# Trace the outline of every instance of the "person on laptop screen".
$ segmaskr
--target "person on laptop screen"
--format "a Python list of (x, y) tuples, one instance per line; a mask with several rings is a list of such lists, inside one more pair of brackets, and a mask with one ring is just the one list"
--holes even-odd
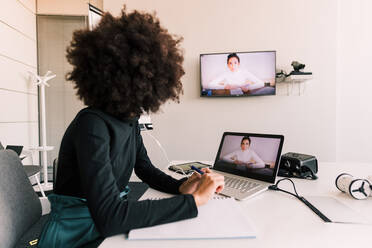
[(250, 148), (251, 143), (251, 139), (247, 136), (244, 136), (241, 141), (240, 146), (241, 149), (235, 151), (228, 154), (223, 157), (223, 161), (224, 160), (227, 162), (233, 163), (237, 165), (237, 169), (241, 169), (243, 170), (249, 168), (247, 169), (254, 168), (264, 168), (265, 164), (263, 160), (259, 157), (254, 150)]
[(230, 53), (227, 58), (227, 64), (228, 70), (213, 80), (209, 84), (209, 88), (214, 89), (226, 89), (230, 90), (241, 91), (241, 94), (247, 93), (252, 90), (264, 87), (264, 81), (263, 81), (247, 70), (240, 68), (240, 60), (239, 56), (235, 53)]
[[(183, 91), (180, 79), (185, 73), (182, 66), (183, 58), (182, 50), (179, 46), (182, 39), (168, 33), (167, 29), (161, 27), (157, 18), (152, 14), (135, 11), (127, 14), (125, 6), (119, 17), (114, 17), (109, 13), (104, 14), (99, 24), (92, 30), (87, 29), (75, 31), (70, 45), (67, 50), (67, 58), (73, 69), (67, 76), (77, 90), (77, 95), (88, 107), (81, 110), (68, 127), (62, 139), (58, 159), (58, 169), (54, 195), (49, 196), (52, 213), (39, 241), (38, 247), (82, 247), (113, 235), (126, 233), (132, 229), (157, 225), (195, 217), (198, 215), (198, 207), (208, 202), (215, 192), (221, 192), (224, 187), (224, 177), (205, 168), (203, 175), (195, 173), (191, 177), (177, 180), (158, 169), (151, 163), (141, 136), (138, 118), (143, 112), (157, 112), (162, 104), (169, 100), (179, 101), (179, 96)], [(130, 190), (127, 185), (133, 172), (152, 188), (176, 195), (168, 199), (136, 201), (129, 200), (126, 196)]]

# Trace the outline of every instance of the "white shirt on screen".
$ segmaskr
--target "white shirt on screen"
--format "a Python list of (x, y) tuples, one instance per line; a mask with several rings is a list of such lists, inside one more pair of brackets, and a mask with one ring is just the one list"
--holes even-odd
[[(227, 85), (233, 85), (239, 87), (243, 87), (243, 86), (248, 88), (248, 90), (253, 90), (259, 88), (264, 87), (264, 82), (249, 71), (243, 69), (239, 69), (239, 70), (233, 72), (229, 70), (228, 70), (210, 82), (208, 86), (211, 89), (223, 89)], [(251, 84), (247, 84), (247, 82), (252, 82)]]
[[(234, 161), (238, 160), (243, 162), (246, 163), (251, 163), (249, 167), (252, 168), (264, 168), (265, 166), (265, 164), (263, 160), (251, 149), (245, 150), (240, 150), (242, 149), (235, 151), (224, 156), (223, 159), (224, 160), (228, 162), (234, 163)], [(255, 161), (253, 164), (252, 161)]]

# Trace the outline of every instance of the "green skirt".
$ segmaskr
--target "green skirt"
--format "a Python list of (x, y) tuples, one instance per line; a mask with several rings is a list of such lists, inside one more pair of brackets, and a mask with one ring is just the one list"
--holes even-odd
[[(49, 247), (58, 248), (62, 248), (67, 247), (71, 248), (78, 247), (88, 247), (92, 244), (99, 244), (103, 239), (96, 228), (86, 203), (87, 199), (62, 195), (52, 194), (48, 196), (51, 206), (51, 210), (48, 221), (44, 227), (38, 243), (38, 247), (43, 248)], [(119, 194), (124, 200), (129, 192), (129, 187), (127, 186), (124, 191)]]

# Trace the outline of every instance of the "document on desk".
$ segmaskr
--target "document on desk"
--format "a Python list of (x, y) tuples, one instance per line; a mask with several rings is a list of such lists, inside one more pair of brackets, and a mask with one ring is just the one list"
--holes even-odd
[(365, 216), (363, 216), (356, 211), (334, 198), (326, 196), (305, 196), (305, 198), (319, 210), (323, 214), (329, 219), (331, 220), (331, 223), (340, 223), (361, 224), (372, 224), (371, 220)]
[(245, 215), (238, 202), (231, 198), (216, 198), (211, 200), (206, 204), (198, 208), (198, 217), (171, 223), (138, 229), (135, 229), (129, 232), (128, 237), (129, 240), (158, 240), (181, 239), (211, 239), (256, 238), (256, 233), (249, 219)]

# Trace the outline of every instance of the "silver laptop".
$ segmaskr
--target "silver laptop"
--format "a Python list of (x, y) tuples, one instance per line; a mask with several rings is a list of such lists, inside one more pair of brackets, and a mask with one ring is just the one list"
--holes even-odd
[(239, 200), (244, 200), (254, 196), (268, 189), (268, 186), (274, 183), (276, 178), (279, 167), (279, 162), (284, 139), (282, 135), (263, 134), (224, 132), (215, 161), (212, 170), (225, 176), (225, 186), (221, 194), (235, 198)]

